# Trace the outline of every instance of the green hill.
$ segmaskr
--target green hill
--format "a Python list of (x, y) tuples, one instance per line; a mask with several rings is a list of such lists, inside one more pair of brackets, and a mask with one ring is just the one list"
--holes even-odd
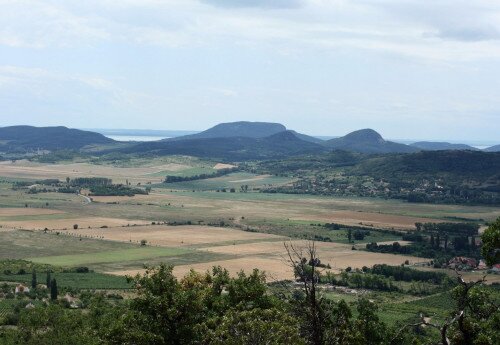
[(375, 157), (365, 160), (355, 167), (352, 171), (361, 174), (365, 174), (380, 178), (385, 178), (399, 176), (404, 177), (418, 176), (427, 174), (430, 175), (452, 176), (463, 179), (470, 178), (486, 178), (500, 174), (500, 153), (489, 153), (473, 151), (462, 151), (450, 150), (448, 151), (425, 151), (409, 154), (401, 154), (387, 155)]
[(299, 139), (295, 134), (289, 131), (283, 131), (264, 138), (236, 137), (210, 138), (199, 138), (169, 141), (147, 142), (138, 144), (121, 150), (125, 153), (138, 153), (154, 155), (171, 155), (176, 154), (215, 158), (226, 160), (236, 160), (259, 159), (278, 158), (305, 154), (320, 153), (328, 150), (320, 145)]
[(500, 145), (496, 145), (494, 146), (489, 147), (483, 150), (486, 152), (500, 152)]
[(63, 126), (53, 127), (14, 126), (0, 128), (0, 151), (9, 152), (22, 152), (41, 149), (50, 151), (61, 150), (77, 150), (89, 145), (114, 143), (114, 140), (97, 133), (75, 129), (71, 129)]
[(337, 150), (353, 151), (363, 153), (396, 153), (398, 152), (405, 153), (418, 151), (418, 149), (407, 145), (384, 140), (379, 133), (371, 129), (362, 129), (350, 133), (342, 137), (329, 140), (324, 144), (328, 147)]
[(293, 177), (298, 180), (292, 185), (267, 188), (267, 192), (297, 193), (345, 196), (365, 196), (403, 199), (414, 202), (451, 203), (500, 205), (500, 153), (489, 153), (478, 151), (464, 151), (450, 150), (448, 151), (423, 151), (412, 153), (383, 154), (373, 155), (341, 151), (336, 151), (318, 155), (311, 155), (259, 162), (252, 168), (257, 172)]
[(419, 149), (426, 150), (469, 150), (478, 151), (478, 149), (474, 147), (464, 144), (454, 144), (446, 142), (436, 142), (420, 141), (422, 142), (417, 142), (410, 144), (410, 146), (415, 147)]
[(286, 127), (278, 123), (258, 122), (240, 121), (239, 122), (221, 123), (213, 127), (199, 133), (174, 138), (166, 139), (164, 141), (174, 141), (198, 139), (219, 138), (237, 137), (260, 138), (267, 137), (280, 132), (286, 131)]

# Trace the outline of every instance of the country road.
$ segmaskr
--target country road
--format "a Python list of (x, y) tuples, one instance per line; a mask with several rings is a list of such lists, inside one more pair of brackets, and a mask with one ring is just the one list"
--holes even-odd
[(82, 197), (86, 200), (85, 204), (89, 204), (92, 203), (92, 199), (89, 197), (81, 194), (77, 194)]

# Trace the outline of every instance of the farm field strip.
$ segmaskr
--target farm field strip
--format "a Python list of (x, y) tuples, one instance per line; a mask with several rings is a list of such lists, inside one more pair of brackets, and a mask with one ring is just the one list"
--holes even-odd
[(0, 207), (0, 217), (4, 217), (27, 216), (34, 216), (47, 215), (62, 214), (66, 212), (59, 210), (55, 209), (43, 208), (36, 208), (6, 207), (4, 208)]
[(174, 248), (152, 247), (145, 246), (145, 247), (136, 248), (111, 251), (89, 253), (81, 254), (48, 256), (27, 258), (27, 260), (37, 263), (47, 264), (57, 266), (71, 266), (88, 265), (96, 263), (105, 263), (149, 259), (157, 257), (165, 257), (183, 255), (189, 253), (189, 250), (180, 248)]
[(82, 229), (71, 233), (77, 235), (96, 237), (108, 240), (123, 242), (137, 242), (143, 239), (147, 240), (149, 245), (156, 245), (170, 247), (190, 247), (214, 245), (231, 241), (251, 241), (274, 240), (280, 240), (284, 237), (275, 235), (253, 232), (249, 232), (228, 228), (205, 226), (184, 225), (180, 226), (152, 225), (144, 225), (146, 226), (124, 227), (116, 227), (104, 229), (97, 228), (87, 229)]
[(139, 219), (134, 220), (114, 218), (96, 217), (85, 217), (73, 218), (76, 216), (65, 214), (64, 217), (55, 217), (50, 219), (4, 220), (0, 217), (0, 225), (4, 228), (36, 230), (43, 230), (46, 228), (50, 230), (55, 230), (72, 229), (75, 224), (80, 228), (97, 227), (110, 227), (134, 225), (141, 225), (150, 224), (150, 221), (138, 220)]

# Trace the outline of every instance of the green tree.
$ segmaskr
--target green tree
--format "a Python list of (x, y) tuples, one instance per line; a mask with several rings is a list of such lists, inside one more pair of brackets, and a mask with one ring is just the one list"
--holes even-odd
[(78, 312), (77, 313), (67, 310), (56, 304), (52, 304), (45, 307), (39, 307), (32, 309), (26, 309), (21, 311), (20, 320), (18, 326), (18, 330), (15, 336), (15, 341), (11, 344), (36, 345), (71, 345), (75, 344), (82, 345), (93, 345), (102, 344), (89, 327), (88, 318), (86, 314)]
[(34, 290), (37, 286), (37, 276), (36, 271), (34, 268), (32, 272), (31, 286)]
[(51, 287), (51, 273), (49, 269), (46, 274), (46, 285), (49, 290)]
[(487, 264), (491, 266), (495, 264), (500, 263), (500, 217), (484, 231), (481, 237), (483, 244), (481, 252)]
[(356, 331), (360, 333), (360, 335), (364, 342), (363, 343), (368, 345), (383, 344), (385, 339), (386, 334), (386, 327), (384, 323), (380, 321), (376, 313), (377, 309), (377, 305), (371, 302), (365, 298), (361, 298), (358, 302), (357, 308), (358, 316), (355, 323), (355, 327)]
[(300, 337), (299, 330), (299, 325), (296, 319), (285, 312), (278, 309), (273, 308), (271, 309), (231, 310), (222, 317), (218, 325), (215, 329), (208, 331), (205, 336), (204, 343), (208, 344), (219, 345), (227, 344), (238, 345), (264, 344), (275, 345), (287, 344), (292, 345), (306, 345), (305, 340)]
[(352, 317), (351, 309), (343, 299), (337, 303), (331, 306), (329, 314), (328, 325), (325, 331), (325, 339), (327, 344), (350, 344), (355, 343), (356, 332), (353, 328)]
[(196, 325), (202, 322), (206, 313), (202, 300), (205, 285), (199, 276), (192, 273), (191, 279), (187, 279), (184, 286), (172, 274), (173, 266), (162, 265), (154, 269), (148, 269), (143, 276), (136, 276), (134, 280), (137, 296), (130, 304), (131, 314), (130, 323), (126, 326), (137, 331), (128, 334), (135, 336), (134, 343), (155, 344), (189, 344), (197, 339)]
[(57, 300), (58, 294), (58, 288), (56, 278), (52, 279), (50, 286), (50, 295), (52, 301)]

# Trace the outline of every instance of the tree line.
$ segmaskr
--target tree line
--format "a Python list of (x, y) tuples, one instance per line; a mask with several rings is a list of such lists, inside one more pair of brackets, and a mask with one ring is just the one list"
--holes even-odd
[(167, 175), (165, 178), (164, 183), (168, 183), (183, 182), (199, 180), (211, 178), (219, 177), (235, 172), (239, 170), (238, 168), (228, 168), (226, 169), (220, 169), (215, 172), (211, 173), (205, 173), (194, 175), (189, 176), (185, 176)]

